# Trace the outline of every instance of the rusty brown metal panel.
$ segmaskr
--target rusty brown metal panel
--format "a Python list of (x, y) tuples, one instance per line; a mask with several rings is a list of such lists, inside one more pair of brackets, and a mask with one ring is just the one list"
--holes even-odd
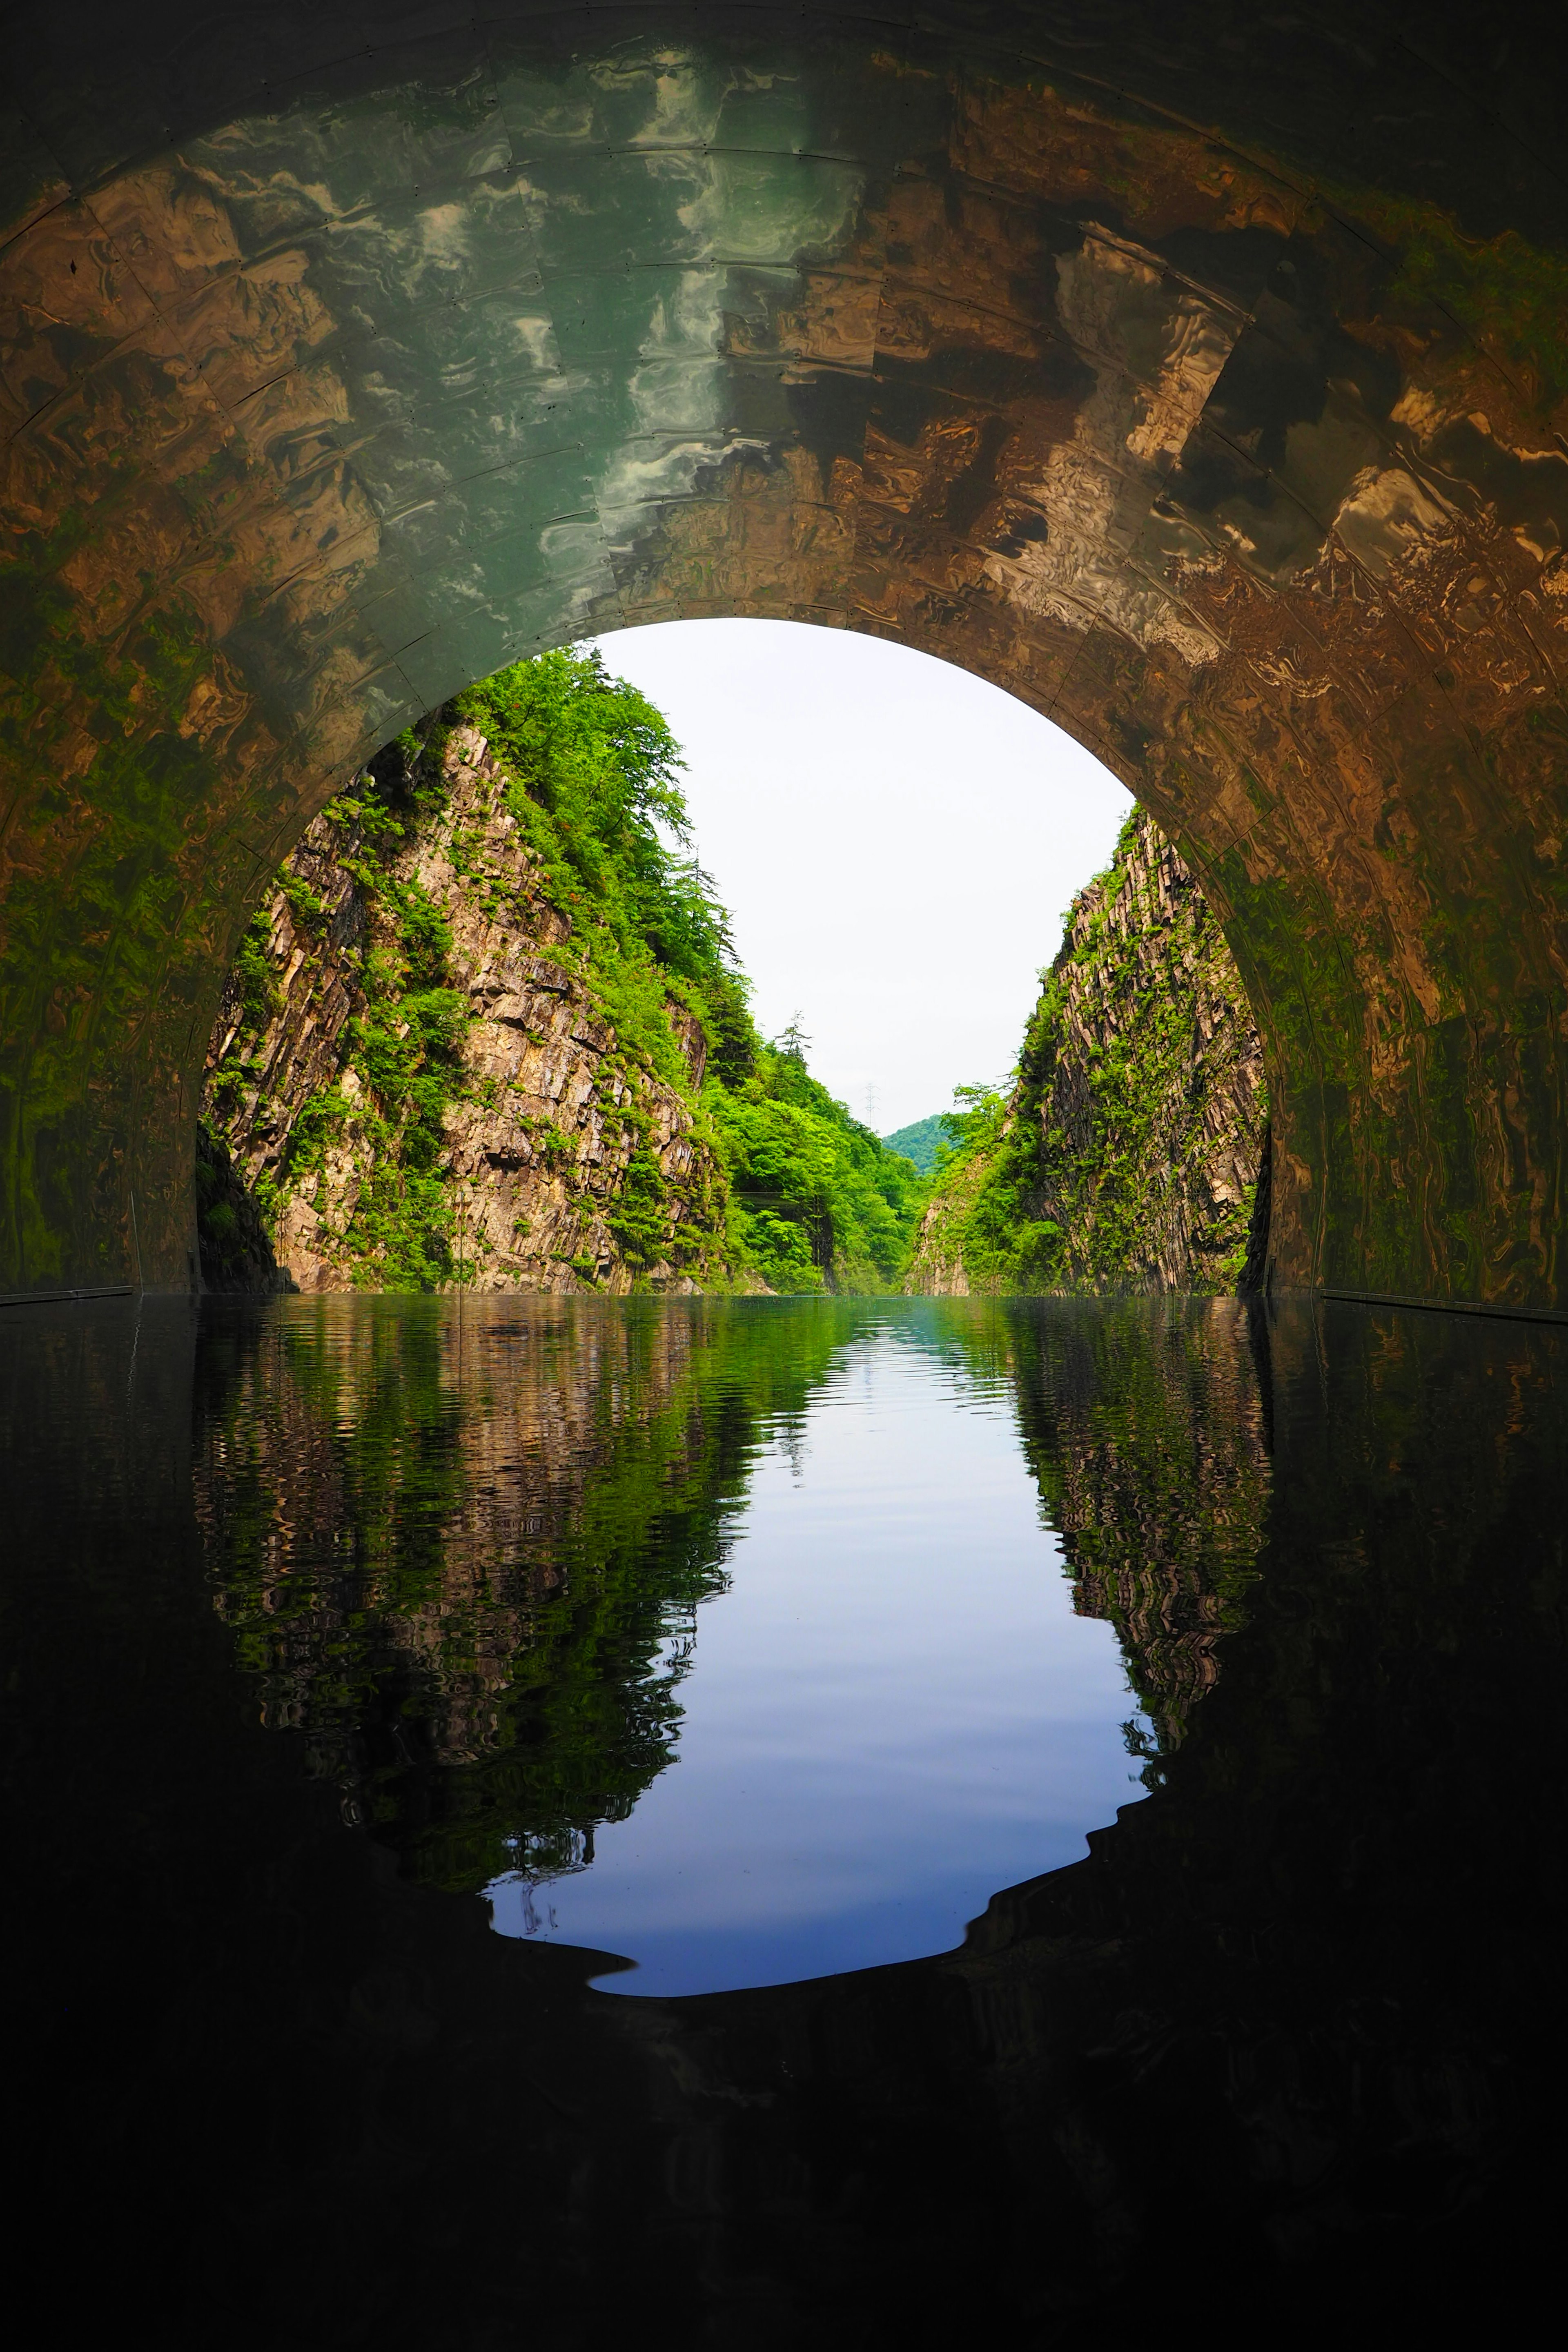
[(1541, 154), (1558, 61), (1472, 55), (1459, 13), (1430, 12), (1416, 48), (1374, 7), (1266, 24), (1247, 13), (1063, 5), (818, 13), (352, 6), (249, 12), (153, 0), (141, 11), (22, 7), (16, 42), (0, 261), (5, 698), (0, 867), (0, 1285), (37, 1289), (189, 1278), (195, 1076), (229, 950), (268, 871), (357, 760), (477, 675), (563, 638), (679, 614), (754, 611), (894, 635), (989, 677), (1075, 732), (1149, 801), (1215, 893), (1266, 1036), (1277, 1108), (1276, 1281), (1551, 1308), (1568, 1303), (1563, 1256), (1564, 669), (1568, 665), (1568, 209)]

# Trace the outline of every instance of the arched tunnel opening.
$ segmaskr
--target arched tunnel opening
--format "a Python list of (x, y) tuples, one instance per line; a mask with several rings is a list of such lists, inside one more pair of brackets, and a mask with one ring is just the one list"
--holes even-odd
[(327, 4), (307, 13), (24, 12), (16, 46), (5, 255), (6, 431), (4, 1291), (194, 1281), (193, 1141), (201, 1059), (229, 955), (264, 881), (343, 775), (412, 719), (521, 653), (657, 618), (760, 612), (895, 636), (988, 677), (1076, 735), (1155, 813), (1219, 912), (1264, 1033), (1274, 1114), (1271, 1284), (1550, 1310), (1563, 1306), (1562, 663), (1568, 640), (1561, 191), (1541, 155), (1552, 90), (1522, 39), (1478, 58), (1457, 14), (1410, 36), (1374, 10), (1265, 22), (1009, 8), (866, 19), (742, 10), (499, 11), (476, 24)]
[[(1504, 2319), (1552, 2280), (1562, 2200), (1563, 1609), (1568, 580), (1568, 213), (1558, 163), (1565, 82), (1556, 15), (1331, 0), (1269, 15), (1223, 0), (868, 0), (864, 10), (424, 0), (16, 0), (6, 20), (0, 169), (0, 1236), (10, 1873), (21, 2257), (40, 2307), (149, 2305), (176, 2342), (500, 2347), (670, 2330), (718, 2346), (914, 2344), (988, 2325), (1071, 2344), (1146, 2325), (1180, 2279), (1224, 2328)], [(658, 623), (796, 621), (939, 656), (1052, 720), (1120, 780), (1220, 924), (1260, 1038), (1269, 1213), (1244, 1279), (1117, 1297), (824, 1285), (810, 1297), (582, 1278), (471, 1295), (472, 1227), (410, 1297), (202, 1297), (194, 1164), (216, 1020), (256, 908), (368, 767), (395, 793), (462, 699)]]

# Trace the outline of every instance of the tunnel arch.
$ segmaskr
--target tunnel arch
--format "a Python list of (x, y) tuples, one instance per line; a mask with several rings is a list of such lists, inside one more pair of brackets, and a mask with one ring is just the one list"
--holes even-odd
[(1150, 806), (1203, 876), (1255, 1001), (1275, 1096), (1272, 1281), (1544, 1308), (1568, 1307), (1563, 1227), (1568, 608), (1568, 223), (1548, 156), (1564, 78), (1541, 37), (1477, 54), (1470, 17), (1333, 6), (1264, 23), (1244, 8), (890, 5), (863, 15), (729, 6), (452, 10), (339, 0), (258, 12), (153, 0), (138, 11), (24, 1), (0, 247), (6, 539), (0, 588), (6, 816), (0, 961), (0, 1292), (195, 1280), (190, 1172), (201, 1055), (228, 954), (262, 884), (331, 789), (410, 718), (523, 651), (656, 618), (754, 612), (893, 635), (1001, 684), (1077, 735)]

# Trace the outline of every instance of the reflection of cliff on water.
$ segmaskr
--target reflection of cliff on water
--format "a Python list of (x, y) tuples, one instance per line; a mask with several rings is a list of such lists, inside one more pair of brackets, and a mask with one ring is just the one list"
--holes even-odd
[[(1095, 2345), (1192, 2297), (1209, 2326), (1289, 2340), (1373, 2316), (1412, 2333), (1478, 2320), (1518, 2329), (1553, 2279), (1563, 2191), (1564, 1823), (1561, 1743), (1568, 1508), (1568, 1332), (1518, 1324), (1298, 1302), (1271, 1307), (1257, 1337), (1273, 1433), (1265, 1543), (1212, 1687), (1162, 1765), (1157, 1792), (1090, 1839), (1089, 1859), (997, 1895), (960, 1954), (884, 1972), (690, 2004), (687, 2014), (622, 2027), (684, 2068), (667, 2162), (702, 2144), (702, 2211), (650, 2170), (642, 2248), (684, 2249), (716, 2342), (744, 2344), (761, 2242), (774, 2248), (794, 2326), (843, 2347), (1002, 2324), (1051, 2342)], [(1204, 1549), (1203, 1505), (1160, 1458), (1158, 1411), (1135, 1406), (1152, 1362), (1175, 1363), (1216, 1403), (1230, 1379), (1224, 1349), (1142, 1353), (1116, 1307), (1058, 1318), (1053, 1303), (1017, 1309), (1016, 1357), (1079, 1366), (1079, 1432), (1139, 1435), (1116, 1454), (1136, 1511), (1112, 1549), (1132, 1567), (1131, 1525), (1187, 1527)], [(1254, 1454), (1247, 1431), (1204, 1471), (1217, 1557), (1246, 1560), (1226, 1484)]]
[(507, 1869), (545, 1876), (589, 1859), (597, 1824), (625, 1818), (670, 1755), (698, 1602), (724, 1589), (724, 1565), (757, 1444), (796, 1414), (847, 1333), (851, 1309), (827, 1302), (770, 1322), (742, 1304), (401, 1300), (314, 1302), (204, 1317), (195, 1496), (220, 1612), (236, 1632), (238, 1660), (258, 1681), (265, 1723), (304, 1732), (313, 1770), (342, 1787), (345, 1818), (405, 1850), (416, 1877), (469, 1889)]
[(1152, 1722), (1161, 1751), (1176, 1747), (1218, 1673), (1220, 1638), (1240, 1626), (1264, 1532), (1269, 1491), (1264, 1404), (1252, 1350), (1247, 1307), (1236, 1299), (1120, 1299), (1089, 1307), (1065, 1300), (1054, 1313), (1015, 1312), (1015, 1370), (1024, 1444), (1075, 1580), (1075, 1605), (1114, 1624), (1138, 1700)]
[[(1040, 1488), (1043, 1516), (1060, 1538), (1079, 1612), (1114, 1625), (1135, 1696), (1154, 1727), (1158, 1754), (1174, 1748), (1218, 1673), (1220, 1639), (1245, 1621), (1245, 1600), (1264, 1534), (1269, 1491), (1266, 1408), (1253, 1346), (1253, 1309), (1237, 1299), (1171, 1297), (1113, 1299), (974, 1300), (927, 1311), (919, 1327), (925, 1342), (1014, 1391), (1024, 1451)], [(1161, 1768), (1152, 1758), (1144, 1777), (1154, 1782)]]
[[(525, 2345), (547, 2319), (560, 2342), (592, 2346), (658, 2334), (741, 2352), (809, 2342), (837, 2352), (992, 2330), (1017, 2342), (1095, 2346), (1190, 2307), (1220, 2339), (1363, 2328), (1524, 2335), (1553, 2287), (1563, 2197), (1565, 1682), (1568, 1332), (1520, 1324), (1303, 1303), (1268, 1309), (1272, 1444), (1265, 1546), (1215, 1681), (1151, 1793), (1073, 1865), (999, 1895), (958, 1954), (770, 1990), (639, 2003), (584, 1990), (578, 1954), (490, 1933), (484, 1906), (403, 1881), (300, 1767), (301, 1740), (264, 1732), (205, 1580), (211, 1545), (191, 1517), (192, 1316), (184, 1302), (110, 1302), (18, 1315), (0, 1352), (0, 1433), (17, 1465), (0, 1570), (8, 1644), (5, 1740), (13, 2136), (27, 2156), (9, 2216), (20, 2249), (70, 2247), (74, 2317), (101, 2278), (119, 2330), (140, 2293), (166, 2337), (298, 2352)], [(1097, 1420), (1122, 1348), (1042, 1303), (1042, 1342), (1084, 1369), (1085, 1427), (1161, 1476), (1156, 1418)], [(219, 1338), (205, 1314), (196, 1433), (210, 1511), (213, 1422), (255, 1344)], [(978, 1326), (1027, 1363), (1029, 1307)]]
[(1267, 1489), (1258, 1408), (1244, 1325), (1229, 1303), (931, 1302), (900, 1309), (853, 1303), (473, 1301), (305, 1301), (208, 1311), (202, 1323), (195, 1494), (219, 1611), (258, 1690), (264, 1724), (304, 1734), (311, 1770), (341, 1788), (345, 1819), (400, 1849), (416, 1878), (469, 1890), (507, 1871), (543, 1879), (590, 1862), (597, 1826), (626, 1818), (672, 1754), (700, 1602), (720, 1591), (757, 1445), (795, 1421), (847, 1339), (890, 1316), (927, 1347), (1016, 1395), (1027, 1454), (1075, 1578), (1075, 1606), (1114, 1623), (1139, 1702), (1169, 1748), (1215, 1672), (1214, 1648), (1253, 1562)]

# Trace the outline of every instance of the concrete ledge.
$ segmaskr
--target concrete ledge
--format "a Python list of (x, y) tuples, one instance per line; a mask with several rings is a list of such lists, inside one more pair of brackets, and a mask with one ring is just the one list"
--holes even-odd
[(1568, 1309), (1538, 1309), (1498, 1304), (1324, 1287), (1316, 1295), (1324, 1300), (1535, 1322), (1555, 1325), (1568, 1325)]
[(134, 1295), (136, 1286), (126, 1283), (113, 1286), (89, 1286), (26, 1293), (0, 1295), (0, 1308), (40, 1304), (58, 1303)]

